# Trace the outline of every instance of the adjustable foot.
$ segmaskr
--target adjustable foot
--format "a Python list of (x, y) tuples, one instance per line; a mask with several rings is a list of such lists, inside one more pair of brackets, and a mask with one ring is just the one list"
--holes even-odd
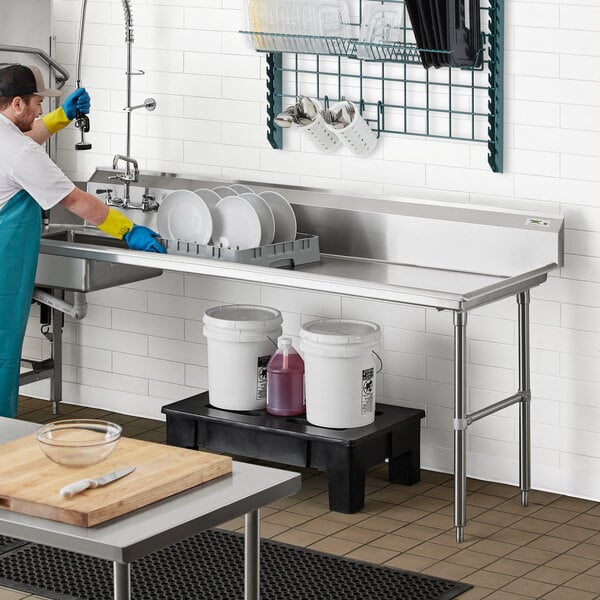
[(464, 541), (464, 527), (456, 527), (456, 542), (459, 543), (463, 543)]
[(521, 504), (523, 507), (527, 507), (529, 502), (528, 503), (529, 493), (527, 490), (522, 490), (521, 493)]

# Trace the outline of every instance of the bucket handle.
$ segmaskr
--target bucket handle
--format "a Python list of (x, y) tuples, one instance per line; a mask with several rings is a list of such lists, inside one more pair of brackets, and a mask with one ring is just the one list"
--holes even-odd
[(278, 344), (269, 336), (267, 336), (267, 338), (273, 345), (277, 350), (278, 348)]
[(375, 356), (377, 359), (379, 363), (379, 367), (377, 371), (376, 370), (376, 374), (380, 373), (383, 369), (383, 362), (380, 356), (373, 350), (372, 351), (372, 352)]

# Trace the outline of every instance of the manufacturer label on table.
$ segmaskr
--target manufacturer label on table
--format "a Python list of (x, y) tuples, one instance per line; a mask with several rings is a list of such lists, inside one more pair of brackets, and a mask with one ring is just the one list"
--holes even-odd
[(362, 381), (361, 404), (361, 414), (364, 415), (373, 412), (374, 408), (374, 368), (370, 368), (362, 371)]
[(267, 365), (271, 357), (270, 354), (266, 356), (258, 357), (257, 364), (257, 384), (256, 397), (258, 401), (262, 401), (266, 403), (267, 397)]

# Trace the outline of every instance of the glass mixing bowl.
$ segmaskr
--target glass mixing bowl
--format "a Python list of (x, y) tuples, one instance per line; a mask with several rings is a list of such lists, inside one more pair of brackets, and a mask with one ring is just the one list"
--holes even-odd
[(117, 424), (108, 421), (91, 419), (66, 419), (41, 425), (36, 429), (35, 434), (38, 444), (48, 458), (61, 465), (77, 467), (96, 464), (106, 459), (114, 450), (122, 434), (122, 428)]

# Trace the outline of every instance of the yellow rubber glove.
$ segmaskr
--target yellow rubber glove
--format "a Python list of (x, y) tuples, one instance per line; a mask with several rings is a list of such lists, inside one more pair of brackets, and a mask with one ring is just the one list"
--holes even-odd
[(46, 114), (41, 118), (47, 128), (51, 134), (54, 134), (62, 129), (70, 123), (71, 121), (67, 116), (62, 106)]
[(121, 239), (133, 228), (134, 224), (131, 220), (126, 217), (121, 213), (113, 208), (110, 208), (107, 216), (103, 223), (99, 224), (97, 228), (106, 233), (116, 238)]

